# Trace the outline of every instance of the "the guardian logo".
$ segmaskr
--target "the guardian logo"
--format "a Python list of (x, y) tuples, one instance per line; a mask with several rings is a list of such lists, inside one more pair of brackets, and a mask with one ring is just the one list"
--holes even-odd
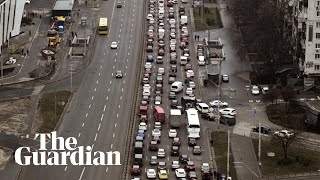
[[(40, 146), (39, 150), (33, 152), (30, 147), (19, 147), (15, 152), (14, 158), (16, 163), (20, 165), (47, 165), (51, 166), (66, 165), (74, 165), (78, 166), (87, 165), (120, 165), (120, 152), (116, 151), (112, 151), (106, 152), (98, 151), (92, 152), (92, 146), (77, 146), (77, 138), (71, 137), (65, 139), (62, 137), (57, 137), (56, 131), (49, 134), (36, 134), (35, 139), (39, 137)], [(51, 143), (50, 149), (47, 149), (47, 143), (48, 139)]]

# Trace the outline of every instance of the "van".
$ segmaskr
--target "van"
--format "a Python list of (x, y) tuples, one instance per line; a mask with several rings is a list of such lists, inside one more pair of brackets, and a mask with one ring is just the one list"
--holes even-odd
[(157, 121), (163, 123), (165, 122), (165, 113), (163, 108), (159, 106), (155, 106), (153, 114), (155, 119), (155, 121)]
[(196, 106), (197, 110), (202, 113), (208, 113), (209, 111), (209, 106), (205, 103), (198, 103)]
[(198, 65), (205, 65), (206, 63), (205, 64), (205, 60), (204, 56), (198, 56)]
[(186, 56), (181, 56), (180, 59), (180, 65), (186, 65), (188, 60)]
[(183, 90), (183, 86), (182, 82), (178, 81), (177, 81), (173, 83), (172, 83), (170, 91), (175, 92), (175, 93), (179, 92)]

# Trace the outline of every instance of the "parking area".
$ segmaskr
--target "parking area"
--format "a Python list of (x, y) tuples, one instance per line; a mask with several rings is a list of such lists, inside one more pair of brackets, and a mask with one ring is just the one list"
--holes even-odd
[[(179, 170), (177, 170), (179, 178), (193, 179), (193, 175), (199, 179), (212, 179), (212, 169), (201, 169), (203, 163), (209, 163), (210, 159), (208, 140), (205, 136), (204, 128), (201, 124), (204, 121), (196, 110), (193, 116), (195, 106), (199, 95), (197, 88), (197, 76), (198, 62), (192, 40), (190, 17), (188, 11), (192, 3), (183, 0), (178, 2), (175, 0), (163, 1), (165, 0), (148, 0), (146, 17), (147, 25), (145, 54), (142, 60), (145, 62), (143, 76), (141, 80), (142, 91), (141, 104), (139, 111), (140, 121), (135, 129), (136, 135), (133, 146), (131, 170), (131, 174), (132, 179), (147, 179), (151, 178), (162, 179), (176, 179), (176, 164), (172, 166), (173, 161), (178, 161)], [(187, 129), (188, 125), (192, 124), (191, 119), (194, 119), (196, 125), (200, 122), (200, 132), (198, 132), (199, 128), (193, 128)], [(188, 113), (185, 109), (192, 109)], [(195, 145), (200, 147), (194, 148)], [(196, 137), (190, 139), (191, 136)], [(162, 169), (166, 171), (160, 171)]]

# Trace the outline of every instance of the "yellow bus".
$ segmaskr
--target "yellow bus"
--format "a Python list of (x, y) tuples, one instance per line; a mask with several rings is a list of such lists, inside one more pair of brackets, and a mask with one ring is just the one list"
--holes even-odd
[(105, 16), (104, 18), (100, 18), (99, 23), (99, 25), (98, 30), (99, 34), (108, 34), (108, 20)]

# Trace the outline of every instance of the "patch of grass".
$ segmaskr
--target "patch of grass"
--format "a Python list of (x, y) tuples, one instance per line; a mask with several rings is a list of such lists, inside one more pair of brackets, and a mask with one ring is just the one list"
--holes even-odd
[[(286, 165), (280, 165), (279, 162), (283, 161), (283, 150), (280, 146), (276, 144), (272, 144), (271, 142), (267, 141), (261, 141), (261, 151), (262, 173), (263, 177), (292, 174), (298, 173), (302, 173), (315, 172), (319, 170), (320, 164), (320, 157), (318, 152), (308, 150), (300, 149), (296, 147), (291, 146), (288, 151), (288, 156), (290, 163)], [(258, 140), (253, 138), (253, 144), (257, 156), (258, 154)], [(268, 157), (267, 154), (269, 152), (274, 152), (276, 156), (272, 157)]]
[(195, 27), (196, 31), (201, 31), (209, 29), (214, 29), (223, 27), (222, 26), (222, 24), (219, 12), (217, 8), (209, 8), (205, 7), (204, 9), (203, 7), (203, 18), (202, 15), (202, 8), (193, 8), (194, 19), (195, 23)]
[(52, 92), (43, 94), (39, 102), (40, 113), (41, 119), (42, 117), (43, 122), (39, 130), (40, 133), (48, 133), (53, 131), (60, 118), (71, 95), (71, 91), (55, 91), (57, 92)]
[[(222, 173), (226, 173), (227, 171), (227, 141), (227, 133), (225, 132), (212, 132), (211, 137), (212, 141), (213, 139), (213, 144), (215, 156), (218, 172)], [(232, 162), (234, 162), (232, 153), (230, 148), (230, 167), (229, 176), (231, 176), (233, 180), (237, 180), (237, 177), (235, 169)]]
[(276, 104), (267, 106), (266, 110), (269, 120), (275, 124), (283, 126), (289, 128), (294, 129), (302, 126), (306, 118), (305, 111), (300, 107), (296, 105), (289, 105), (288, 103), (288, 109), (287, 111), (286, 106), (283, 102), (283, 104)]

